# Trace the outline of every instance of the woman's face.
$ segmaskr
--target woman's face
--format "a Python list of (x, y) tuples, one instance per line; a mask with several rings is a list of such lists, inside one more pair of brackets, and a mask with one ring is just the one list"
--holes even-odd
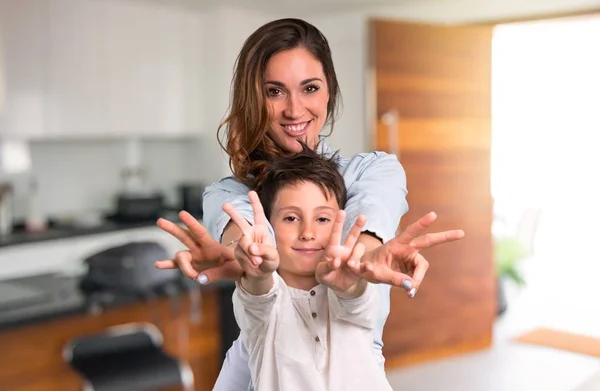
[(304, 48), (299, 47), (278, 53), (268, 61), (265, 73), (265, 87), (271, 123), (268, 133), (278, 146), (289, 152), (298, 152), (303, 149), (297, 139), (304, 141), (312, 148), (318, 143), (318, 137), (327, 117), (327, 105), (329, 98), (328, 87), (321, 63)]

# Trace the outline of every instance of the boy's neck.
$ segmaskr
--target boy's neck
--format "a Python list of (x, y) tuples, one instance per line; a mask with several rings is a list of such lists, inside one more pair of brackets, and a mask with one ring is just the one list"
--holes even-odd
[(297, 289), (302, 290), (309, 291), (319, 284), (317, 281), (315, 276), (300, 276), (293, 274), (288, 273), (284, 271), (278, 271), (282, 279), (283, 279), (287, 286)]

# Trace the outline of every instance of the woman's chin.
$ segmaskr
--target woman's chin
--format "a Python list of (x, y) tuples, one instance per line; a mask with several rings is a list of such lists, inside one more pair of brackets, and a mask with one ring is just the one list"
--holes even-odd
[[(302, 152), (303, 148), (303, 147), (300, 141), (296, 140), (290, 140), (286, 149), (291, 153), (297, 153)], [(306, 141), (304, 140), (300, 140), (305, 143), (309, 148), (314, 149), (314, 148), (316, 144), (314, 140), (310, 140)]]

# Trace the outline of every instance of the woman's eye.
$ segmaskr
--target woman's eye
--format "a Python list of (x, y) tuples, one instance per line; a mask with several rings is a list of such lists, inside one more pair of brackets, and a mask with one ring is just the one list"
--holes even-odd
[(314, 84), (307, 85), (305, 91), (308, 93), (312, 93), (318, 91), (320, 87), (319, 86)]
[(269, 88), (267, 91), (268, 96), (273, 97), (279, 96), (282, 94), (282, 90), (278, 88)]

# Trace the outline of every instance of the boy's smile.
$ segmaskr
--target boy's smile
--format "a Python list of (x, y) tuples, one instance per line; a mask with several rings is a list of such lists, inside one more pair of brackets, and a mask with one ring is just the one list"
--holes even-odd
[(317, 283), (315, 277), (316, 267), (322, 257), (330, 238), (333, 224), (339, 208), (336, 198), (331, 194), (325, 195), (322, 189), (312, 182), (298, 182), (284, 187), (279, 190), (273, 203), (270, 221), (273, 227), (280, 257), (279, 273), (289, 286), (299, 289), (311, 290)]

